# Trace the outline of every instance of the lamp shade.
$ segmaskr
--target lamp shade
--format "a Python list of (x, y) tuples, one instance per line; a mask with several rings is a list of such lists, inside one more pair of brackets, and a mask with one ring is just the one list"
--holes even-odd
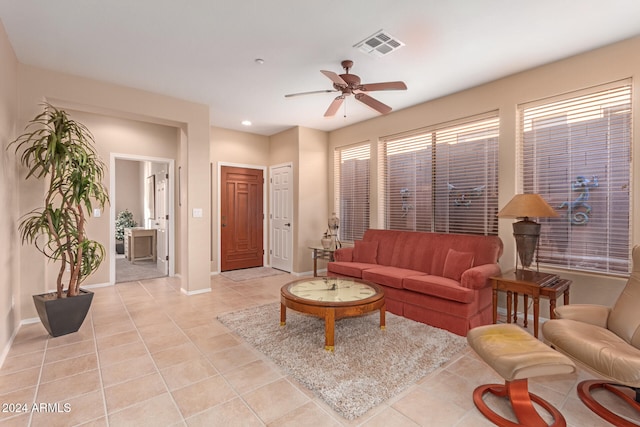
[(536, 218), (559, 217), (558, 213), (538, 194), (517, 194), (498, 212), (497, 216), (500, 218), (528, 218), (532, 217)]

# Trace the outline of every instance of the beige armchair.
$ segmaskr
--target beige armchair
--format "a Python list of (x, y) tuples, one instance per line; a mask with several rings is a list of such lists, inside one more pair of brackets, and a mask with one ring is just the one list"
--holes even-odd
[[(638, 426), (625, 418), (621, 417), (606, 408), (591, 396), (591, 390), (603, 388), (612, 392), (630, 405), (640, 414), (640, 245), (633, 248), (633, 271), (624, 289), (613, 307), (581, 304), (576, 304), (558, 307), (556, 311), (557, 319), (545, 321), (542, 328), (545, 340), (554, 348), (601, 375), (605, 380), (588, 380), (578, 384), (578, 395), (585, 405), (601, 417), (617, 426)], [(633, 390), (631, 394), (625, 392), (625, 388)]]

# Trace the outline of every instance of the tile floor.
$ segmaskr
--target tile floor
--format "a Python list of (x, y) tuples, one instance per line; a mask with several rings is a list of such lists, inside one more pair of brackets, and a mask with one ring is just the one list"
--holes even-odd
[[(26, 325), (21, 328), (0, 371), (0, 401), (4, 404), (29, 404), (28, 413), (0, 412), (0, 426), (243, 426), (475, 426), (491, 426), (472, 404), (472, 390), (479, 384), (503, 381), (469, 349), (404, 392), (353, 421), (344, 420), (310, 392), (217, 322), (216, 316), (222, 313), (278, 301), (280, 287), (293, 277), (284, 275), (236, 283), (218, 275), (211, 278), (212, 293), (184, 297), (180, 292), (178, 278), (164, 278), (125, 283), (96, 289), (91, 312), (78, 333), (51, 339), (39, 323)], [(571, 427), (608, 426), (585, 408), (576, 396), (575, 383), (591, 375), (581, 369), (578, 374), (530, 380), (530, 389), (559, 407)], [(504, 403), (496, 400), (497, 407)]]

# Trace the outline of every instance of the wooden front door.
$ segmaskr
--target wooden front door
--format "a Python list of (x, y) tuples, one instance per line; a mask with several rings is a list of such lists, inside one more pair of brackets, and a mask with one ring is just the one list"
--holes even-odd
[(221, 270), (225, 271), (246, 268), (263, 266), (264, 247), (263, 240), (263, 189), (264, 183), (263, 170), (235, 167), (221, 166)]

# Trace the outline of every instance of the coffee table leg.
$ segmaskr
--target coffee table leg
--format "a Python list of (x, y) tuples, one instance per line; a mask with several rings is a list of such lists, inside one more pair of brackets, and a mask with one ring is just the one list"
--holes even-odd
[(386, 328), (386, 320), (385, 316), (386, 310), (384, 303), (380, 309), (380, 328), (381, 330), (385, 330)]
[(335, 323), (335, 310), (331, 309), (327, 309), (325, 315), (325, 350), (330, 351), (334, 351), (334, 345)]
[(284, 326), (286, 323), (286, 306), (283, 304), (281, 304), (280, 322), (280, 326)]

